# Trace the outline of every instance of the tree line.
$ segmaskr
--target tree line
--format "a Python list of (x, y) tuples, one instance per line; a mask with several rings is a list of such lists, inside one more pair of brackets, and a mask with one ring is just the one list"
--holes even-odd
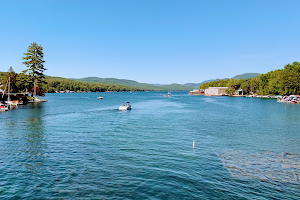
[(135, 87), (120, 85), (109, 84), (93, 83), (82, 82), (58, 77), (46, 77), (47, 84), (43, 86), (44, 91), (47, 93), (51, 93), (57, 91), (64, 91), (68, 90), (73, 91), (85, 91), (100, 92), (113, 91), (117, 92), (124, 91), (144, 91), (145, 89), (143, 88)]
[[(113, 91), (117, 92), (126, 91), (145, 91), (145, 88), (134, 87), (128, 86), (111, 84), (89, 83), (72, 80), (58, 77), (51, 77), (47, 76), (42, 80), (47, 83), (42, 85), (40, 83), (37, 87), (37, 92), (39, 96), (44, 95), (41, 93), (51, 93), (68, 90), (73, 91), (80, 91), (84, 92), (85, 91), (100, 92)], [(0, 80), (3, 80), (2, 85), (3, 91), (6, 83), (7, 83), (8, 77), (10, 77), (10, 93), (22, 93), (26, 91), (26, 90), (32, 93), (33, 91), (30, 80), (27, 79), (27, 76), (22, 73), (16, 73), (11, 66), (7, 72), (0, 72)], [(42, 92), (39, 90), (42, 89)], [(7, 87), (6, 90), (7, 93)], [(149, 91), (149, 89), (146, 90)]]
[(243, 90), (244, 94), (248, 94), (271, 95), (288, 95), (295, 94), (300, 95), (300, 62), (292, 62), (294, 63), (285, 65), (283, 69), (279, 69), (274, 71), (271, 71), (265, 74), (261, 74), (254, 78), (244, 79), (234, 79), (220, 80), (211, 82), (203, 83), (200, 87), (200, 89), (205, 89), (209, 87), (227, 87), (229, 88), (225, 91), (229, 94), (233, 94), (236, 90), (236, 86), (240, 86)]

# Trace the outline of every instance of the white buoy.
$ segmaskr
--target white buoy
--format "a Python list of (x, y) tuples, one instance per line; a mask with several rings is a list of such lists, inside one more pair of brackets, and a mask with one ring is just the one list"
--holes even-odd
[(195, 148), (195, 141), (193, 141), (193, 148)]

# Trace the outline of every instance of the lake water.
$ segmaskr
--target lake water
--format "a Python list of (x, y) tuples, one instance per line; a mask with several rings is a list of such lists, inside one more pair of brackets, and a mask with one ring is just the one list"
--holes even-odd
[[(64, 94), (47, 94), (48, 102), (21, 106), (16, 109), (0, 114), (0, 199), (72, 199), (76, 198), (85, 199), (300, 199), (300, 105), (278, 103), (273, 99), (267, 99), (236, 97), (220, 97), (188, 96), (188, 92), (173, 92), (171, 97), (163, 97), (163, 92), (125, 92), (121, 93), (86, 93)], [(125, 101), (131, 101), (132, 110), (119, 112), (118, 107)], [(102, 100), (96, 99), (99, 94), (103, 96)], [(192, 148), (195, 140), (195, 149)]]

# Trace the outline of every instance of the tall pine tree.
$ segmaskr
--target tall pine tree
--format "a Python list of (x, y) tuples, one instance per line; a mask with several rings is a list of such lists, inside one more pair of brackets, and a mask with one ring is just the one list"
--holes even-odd
[[(47, 70), (44, 66), (45, 60), (44, 62), (43, 56), (44, 58), (43, 48), (42, 46), (37, 44), (38, 43), (31, 43), (27, 50), (27, 53), (24, 53), (25, 56), (23, 58), (24, 62), (22, 63), (28, 67), (28, 69), (24, 70), (23, 73), (28, 75), (30, 82), (31, 82), (30, 86), (32, 89), (35, 81), (37, 85), (37, 87), (42, 88), (42, 84), (46, 84), (45, 77), (43, 73), (46, 69)], [(42, 96), (45, 94), (40, 90), (38, 90), (42, 92), (37, 93), (38, 96)]]

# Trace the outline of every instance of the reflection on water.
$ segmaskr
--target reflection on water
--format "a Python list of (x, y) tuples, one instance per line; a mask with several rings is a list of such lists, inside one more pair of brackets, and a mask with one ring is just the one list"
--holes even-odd
[(35, 173), (35, 171), (37, 171), (40, 166), (44, 165), (45, 154), (46, 144), (44, 130), (43, 109), (39, 109), (38, 104), (32, 104), (32, 108), (23, 121), (24, 127), (25, 125), (24, 130), (22, 134), (23, 139), (23, 148), (22, 148), (25, 154), (24, 155), (24, 160), (22, 163), (30, 173)]

